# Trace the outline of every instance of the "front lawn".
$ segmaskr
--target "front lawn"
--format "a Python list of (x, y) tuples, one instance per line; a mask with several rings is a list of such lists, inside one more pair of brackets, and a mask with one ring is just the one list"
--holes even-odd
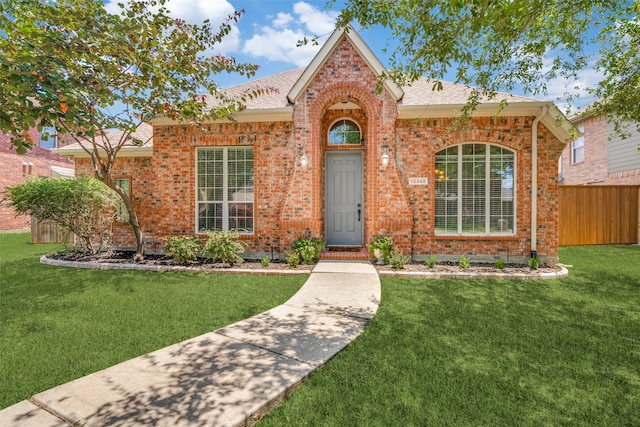
[(265, 311), (284, 302), (292, 296), (306, 280), (306, 276), (276, 277), (123, 271), (84, 270), (40, 265), (38, 256), (61, 247), (57, 245), (31, 245), (29, 234), (0, 234), (0, 391), (0, 408), (4, 408), (44, 390), (137, 356), (216, 329)]
[(377, 315), (363, 334), (313, 376), (260, 422), (260, 426), (296, 425), (301, 426), (441, 426), (640, 425), (640, 246), (561, 248), (560, 262), (573, 265), (568, 278), (550, 281), (382, 279), (382, 301)]

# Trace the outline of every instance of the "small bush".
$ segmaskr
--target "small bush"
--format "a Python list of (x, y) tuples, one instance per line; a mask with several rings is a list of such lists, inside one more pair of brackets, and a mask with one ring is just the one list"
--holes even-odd
[(320, 255), (321, 250), (326, 247), (326, 242), (321, 239), (317, 238), (312, 238), (300, 237), (293, 242), (293, 247), (295, 251), (299, 256), (301, 261), (305, 264), (313, 264), (318, 262)]
[(539, 265), (538, 259), (533, 257), (529, 259), (528, 264), (531, 270), (537, 270)]
[(300, 257), (298, 253), (296, 252), (290, 252), (292, 253), (287, 253), (285, 260), (288, 265), (294, 268), (298, 267), (300, 263)]
[(244, 248), (242, 242), (239, 241), (239, 233), (236, 231), (211, 231), (207, 233), (209, 237), (206, 242), (203, 248), (204, 253), (211, 255), (213, 262), (221, 262), (232, 266), (237, 262), (242, 262), (243, 260), (239, 255), (244, 252)]
[(470, 268), (470, 259), (467, 257), (463, 255), (462, 254), (459, 262), (459, 266), (464, 269), (466, 269)]
[(505, 262), (503, 259), (498, 259), (495, 264), (495, 268), (500, 269), (500, 270), (505, 268), (506, 263)]
[(180, 264), (187, 264), (197, 260), (197, 254), (201, 251), (202, 247), (201, 241), (197, 238), (193, 236), (170, 236), (165, 244), (164, 251), (174, 260)]
[(400, 251), (397, 250), (392, 252), (389, 259), (389, 263), (393, 269), (403, 269), (405, 265), (411, 261), (411, 256), (405, 255)]
[(266, 268), (269, 267), (269, 266), (271, 262), (268, 256), (265, 256), (265, 257), (261, 259), (260, 263), (262, 267)]
[(16, 213), (34, 216), (40, 220), (49, 219), (74, 233), (78, 238), (79, 242), (89, 253), (94, 254), (100, 249), (95, 246), (96, 240), (100, 243), (102, 234), (110, 229), (116, 213), (116, 206), (119, 199), (118, 195), (97, 179), (90, 177), (81, 177), (72, 179), (36, 177), (13, 187), (7, 187), (3, 199), (14, 208)]
[(391, 252), (393, 245), (393, 241), (391, 237), (386, 235), (375, 236), (371, 243), (367, 245), (371, 258), (375, 257), (374, 252), (376, 248), (382, 251), (382, 260), (381, 260), (383, 264), (388, 264), (390, 260)]
[(436, 264), (436, 260), (435, 256), (432, 255), (426, 259), (425, 260), (425, 265), (429, 268), (434, 268)]

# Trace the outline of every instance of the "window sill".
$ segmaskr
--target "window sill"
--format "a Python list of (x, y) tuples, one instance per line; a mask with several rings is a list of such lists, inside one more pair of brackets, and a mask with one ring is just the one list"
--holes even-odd
[[(249, 233), (239, 233), (238, 235), (240, 239), (249, 239), (254, 237), (255, 233), (256, 232), (253, 232)], [(207, 233), (201, 232), (195, 232), (196, 236), (201, 237), (203, 238), (207, 236)]]
[(493, 234), (489, 235), (485, 234), (468, 235), (452, 234), (435, 234), (434, 237), (437, 240), (460, 240), (464, 241), (481, 240), (519, 240), (519, 236), (515, 234)]

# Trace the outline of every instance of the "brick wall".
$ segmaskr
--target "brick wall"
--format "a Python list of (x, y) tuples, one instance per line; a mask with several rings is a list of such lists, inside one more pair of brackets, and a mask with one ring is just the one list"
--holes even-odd
[[(413, 242), (412, 251), (413, 255), (445, 254), (456, 260), (462, 254), (490, 259), (498, 257), (523, 260), (529, 256), (531, 241), (531, 128), (533, 117), (501, 117), (495, 120), (488, 118), (478, 118), (471, 121), (465, 130), (450, 133), (451, 119), (400, 120), (397, 126), (397, 161), (410, 202), (413, 216)], [(498, 144), (516, 152), (516, 183), (514, 188), (516, 200), (516, 232), (511, 236), (439, 236), (434, 233), (434, 223), (435, 195), (433, 183), (435, 163), (434, 157), (436, 152), (453, 145), (472, 142)], [(542, 258), (554, 263), (557, 256), (557, 189), (556, 166), (563, 145), (542, 126), (538, 125), (538, 206), (537, 228), (538, 254)], [(429, 177), (429, 186), (408, 186), (408, 180), (412, 177)]]
[(640, 169), (614, 173), (608, 173), (607, 157), (609, 140), (606, 117), (602, 115), (588, 118), (582, 122), (584, 129), (584, 161), (579, 163), (571, 164), (571, 143), (567, 144), (562, 153), (562, 167), (563, 185), (580, 185), (584, 184), (599, 185), (635, 185), (640, 184)]
[[(476, 118), (465, 130), (451, 133), (450, 119), (427, 119), (399, 120), (396, 102), (387, 92), (377, 93), (374, 89), (378, 79), (348, 42), (342, 42), (337, 47), (294, 106), (292, 122), (244, 123), (219, 123), (207, 125), (202, 129), (184, 125), (154, 127), (154, 155), (147, 159), (120, 159), (118, 177), (130, 177), (135, 206), (151, 245), (161, 246), (168, 235), (195, 233), (196, 147), (253, 145), (255, 170), (254, 219), (254, 234), (242, 237), (248, 245), (247, 251), (257, 254), (290, 251), (292, 240), (303, 235), (324, 236), (325, 156), (327, 150), (357, 150), (362, 153), (364, 162), (364, 229), (365, 243), (378, 234), (391, 234), (398, 249), (418, 257), (427, 254), (445, 255), (457, 259), (462, 253), (491, 259), (499, 257), (522, 261), (528, 258), (530, 249), (531, 179), (531, 129), (533, 117)], [(483, 237), (435, 236), (433, 223), (434, 197), (432, 179), (435, 174), (434, 154), (443, 148), (465, 142), (496, 143), (512, 150), (516, 153), (516, 232), (513, 236)], [(538, 253), (542, 259), (554, 262), (557, 257), (557, 164), (563, 145), (543, 126), (538, 124)], [(327, 133), (331, 124), (339, 118), (349, 118), (360, 125), (364, 142), (362, 146), (338, 147), (327, 145)], [(133, 244), (125, 226), (114, 236), (119, 244)], [(408, 186), (410, 177), (430, 177), (428, 186)], [(390, 163), (386, 169), (380, 164), (384, 150), (390, 155)], [(303, 169), (299, 163), (303, 152), (309, 157), (309, 168)], [(78, 170), (87, 170), (89, 165), (86, 160), (78, 160)], [(359, 108), (343, 109), (348, 104), (355, 104)]]
[[(4, 189), (19, 184), (32, 176), (50, 177), (52, 174), (51, 165), (65, 168), (73, 168), (73, 162), (65, 157), (59, 156), (46, 149), (35, 147), (23, 155), (16, 153), (11, 143), (11, 136), (0, 134), (0, 192), (0, 199), (4, 198)], [(6, 202), (0, 202), (0, 230), (28, 230), (30, 226), (30, 218), (26, 216), (16, 216), (13, 208), (6, 205)], [(30, 132), (32, 140), (39, 141), (39, 135), (35, 129)]]

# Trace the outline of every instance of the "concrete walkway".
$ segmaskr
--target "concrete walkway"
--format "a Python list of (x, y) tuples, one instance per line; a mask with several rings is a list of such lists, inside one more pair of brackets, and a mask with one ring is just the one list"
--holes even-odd
[(30, 399), (0, 411), (0, 426), (37, 427), (78, 425), (91, 426), (236, 426), (249, 425), (274, 406), (318, 368), (346, 346), (361, 333), (376, 313), (380, 299), (380, 282), (374, 267), (368, 263), (321, 261), (314, 269), (305, 285), (285, 304), (246, 320), (128, 361), (35, 395)]

